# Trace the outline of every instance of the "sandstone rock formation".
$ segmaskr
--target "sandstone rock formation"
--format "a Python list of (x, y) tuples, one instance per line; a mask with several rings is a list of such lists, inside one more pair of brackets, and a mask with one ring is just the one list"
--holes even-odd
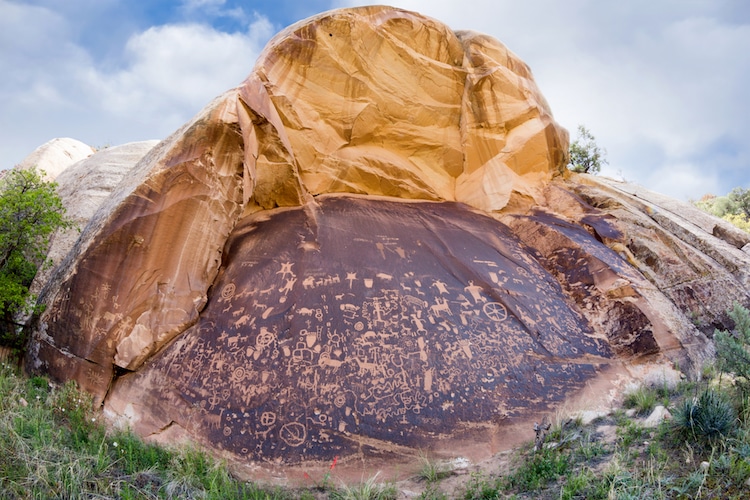
[(342, 465), (377, 459), (396, 462), (426, 449), (478, 459), (504, 447), (502, 431), (594, 389), (602, 392), (651, 368), (695, 371), (713, 352), (705, 334), (728, 323), (724, 311), (735, 300), (748, 304), (750, 256), (741, 250), (747, 237), (658, 195), (611, 181), (566, 173), (567, 132), (556, 124), (526, 65), (493, 38), (453, 31), (433, 19), (383, 6), (329, 12), (288, 28), (271, 41), (245, 83), (214, 100), (190, 122), (151, 150), (100, 206), (40, 297), (48, 307), (37, 320), (26, 366), (60, 380), (74, 379), (100, 401), (109, 415), (150, 438), (195, 440), (244, 464), (295, 465), (327, 461), (338, 454)]
[(51, 140), (39, 147), (18, 164), (18, 168), (27, 168), (36, 167), (40, 170), (44, 171), (49, 179), (54, 180), (64, 170), (71, 165), (90, 156), (94, 153), (94, 149), (87, 145), (77, 140), (69, 138), (57, 138)]
[[(58, 185), (58, 193), (69, 217), (74, 221), (76, 227), (59, 231), (52, 236), (48, 256), (54, 266), (59, 265), (70, 252), (81, 231), (93, 216), (96, 211), (110, 196), (112, 192), (145, 154), (156, 145), (158, 141), (143, 141), (104, 149), (92, 154), (90, 147), (76, 147), (76, 150), (84, 151), (88, 148), (89, 154), (82, 159), (59, 170), (55, 176), (55, 181)], [(38, 273), (31, 288), (32, 293), (37, 294), (49, 279), (52, 268), (43, 268)], [(21, 165), (35, 165), (35, 155), (42, 149), (39, 148), (22, 162)], [(39, 159), (42, 165), (51, 165), (47, 155)], [(61, 144), (55, 140), (47, 143), (42, 148), (51, 144)]]

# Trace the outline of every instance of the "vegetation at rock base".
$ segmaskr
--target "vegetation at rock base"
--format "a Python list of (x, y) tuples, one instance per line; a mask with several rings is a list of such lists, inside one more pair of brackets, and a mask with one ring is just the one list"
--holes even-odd
[[(532, 441), (509, 453), (505, 469), (477, 468), (458, 471), (422, 454), (419, 458), (420, 466), (410, 484), (422, 485), (418, 498), (429, 500), (461, 498), (466, 499), (717, 499), (750, 497), (750, 402), (746, 358), (750, 345), (750, 311), (738, 305), (729, 313), (735, 324), (733, 331), (716, 332), (717, 360), (702, 371), (702, 380), (641, 387), (627, 394), (624, 403), (630, 410), (618, 409), (585, 425), (580, 419), (560, 417), (536, 452)], [(26, 378), (16, 366), (0, 362), (0, 498), (45, 498), (168, 499), (172, 498), (281, 499), (301, 498), (399, 499), (401, 483), (380, 482), (376, 471), (357, 485), (344, 485), (336, 476), (336, 459), (322, 480), (302, 489), (271, 487), (235, 480), (226, 465), (193, 448), (167, 449), (141, 441), (129, 431), (107, 429), (91, 400), (71, 383), (56, 387), (41, 377)], [(659, 405), (667, 406), (673, 417), (649, 428), (647, 415)]]
[(750, 233), (750, 189), (746, 189), (739, 187), (735, 187), (729, 194), (722, 196), (716, 196), (712, 194), (706, 194), (700, 200), (692, 202), (694, 205), (706, 212), (721, 218)]
[(197, 449), (169, 450), (142, 441), (130, 432), (107, 430), (98, 411), (93, 408), (90, 396), (78, 391), (72, 383), (54, 388), (42, 377), (26, 378), (19, 373), (16, 366), (3, 362), (0, 366), (0, 499), (92, 498), (135, 499), (173, 498), (236, 499), (284, 499), (301, 498), (296, 492), (273, 488), (265, 488), (233, 479), (225, 466)]
[(34, 168), (29, 169), (14, 169), (7, 172), (0, 181), (0, 319), (4, 322), (0, 331), (0, 345), (21, 346), (25, 339), (11, 326), (17, 315), (30, 312), (35, 299), (30, 295), (29, 288), (40, 266), (45, 265), (50, 236), (58, 229), (72, 227), (72, 222), (65, 216), (65, 209), (56, 191), (56, 183), (44, 181), (44, 173)]
[(583, 173), (596, 174), (600, 172), (602, 165), (608, 164), (606, 157), (606, 151), (598, 146), (595, 138), (591, 132), (582, 125), (579, 125), (577, 129), (577, 138), (570, 145), (569, 154), (570, 156), (568, 168), (574, 172)]

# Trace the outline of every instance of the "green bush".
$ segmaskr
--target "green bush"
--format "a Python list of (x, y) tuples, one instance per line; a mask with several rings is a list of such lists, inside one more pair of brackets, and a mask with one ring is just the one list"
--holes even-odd
[(535, 491), (546, 485), (547, 483), (567, 474), (572, 466), (571, 459), (567, 454), (561, 453), (554, 449), (543, 448), (529, 457), (515, 472), (506, 478), (506, 487), (523, 491)]
[(750, 388), (750, 352), (748, 348), (750, 344), (750, 311), (736, 303), (729, 315), (735, 323), (735, 328), (733, 332), (715, 330), (714, 339), (718, 368), (725, 373), (731, 373), (736, 377), (737, 385), (746, 394)]
[(712, 444), (721, 439), (729, 436), (736, 427), (736, 413), (730, 402), (718, 392), (710, 388), (703, 391), (698, 397), (688, 398), (676, 409), (673, 421), (673, 425), (680, 435), (692, 439), (699, 444)]

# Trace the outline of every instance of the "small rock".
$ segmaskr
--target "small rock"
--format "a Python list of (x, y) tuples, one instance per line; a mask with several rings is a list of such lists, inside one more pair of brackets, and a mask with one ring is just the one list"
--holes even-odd
[(625, 415), (629, 418), (635, 417), (637, 410), (632, 408), (625, 411)]
[(649, 428), (653, 428), (657, 426), (664, 420), (671, 418), (670, 412), (662, 405), (657, 405), (654, 409), (650, 415), (643, 422), (643, 426)]
[(700, 465), (701, 469), (704, 471), (708, 470), (710, 466), (710, 463), (706, 461), (702, 461)]
[(21, 406), (26, 407), (28, 406), (28, 402), (23, 398), (21, 398), (20, 397), (19, 402), (21, 405)]

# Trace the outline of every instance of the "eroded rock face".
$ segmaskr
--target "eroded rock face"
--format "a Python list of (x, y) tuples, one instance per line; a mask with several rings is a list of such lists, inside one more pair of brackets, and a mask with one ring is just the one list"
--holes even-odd
[[(52, 237), (47, 256), (56, 267), (70, 252), (83, 229), (98, 209), (111, 195), (113, 191), (147, 153), (156, 145), (158, 141), (143, 141), (104, 149), (89, 155), (58, 172), (54, 179), (58, 186), (57, 191), (66, 210), (66, 215), (73, 220), (76, 226), (66, 230), (58, 230)], [(44, 268), (39, 271), (31, 288), (32, 293), (38, 294), (44, 284), (48, 282), (53, 268)], [(27, 165), (31, 162), (30, 157), (22, 163)], [(46, 144), (60, 144), (56, 140)]]
[(748, 304), (748, 260), (742, 235), (664, 200), (609, 181), (565, 173), (567, 133), (555, 123), (526, 66), (497, 41), (475, 33), (456, 33), (434, 20), (393, 8), (372, 7), (329, 12), (284, 30), (268, 45), (247, 81), (210, 103), (196, 118), (150, 151), (101, 205), (41, 296), (48, 308), (38, 319), (26, 366), (60, 380), (75, 379), (101, 402), (109, 415), (144, 436), (171, 441), (186, 437), (244, 463), (294, 466), (340, 458), (343, 466), (378, 457), (394, 462), (426, 450), (481, 458), (504, 447), (502, 430), (581, 397), (584, 386), (606, 394), (616, 384), (643, 374), (650, 367), (695, 371), (713, 352), (703, 330), (728, 324), (722, 311), (735, 300)]

